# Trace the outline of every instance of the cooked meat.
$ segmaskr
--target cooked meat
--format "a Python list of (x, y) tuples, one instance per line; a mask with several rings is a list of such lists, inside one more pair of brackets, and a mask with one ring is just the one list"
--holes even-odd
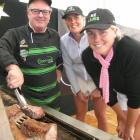
[(37, 106), (27, 105), (26, 107), (20, 108), (21, 107), (16, 104), (13, 105), (8, 107), (7, 108), (6, 110), (9, 118), (13, 116), (14, 116), (20, 112), (22, 112), (22, 111), (28, 116), (34, 119), (39, 119), (43, 117), (44, 115), (45, 117), (45, 114), (42, 108)]
[(30, 137), (39, 136), (45, 139), (46, 140), (56, 140), (57, 138), (57, 125), (52, 123), (46, 123), (40, 122), (32, 119), (28, 119), (24, 121), (21, 126), (21, 130), (25, 135)]
[(6, 112), (9, 119), (15, 116), (17, 116), (15, 115), (19, 113), (22, 112), (20, 108), (17, 104), (15, 104), (6, 108)]
[[(12, 131), (14, 136), (16, 140), (31, 140), (35, 139), (40, 140), (57, 140), (57, 125), (52, 123), (46, 123), (38, 121), (35, 120), (30, 118), (28, 113), (27, 112), (28, 116), (26, 115), (22, 112), (24, 109), (20, 109), (20, 107), (16, 104), (9, 107), (7, 107), (6, 111), (8, 116)], [(44, 116), (44, 112), (43, 112), (42, 108), (30, 105), (29, 108), (31, 112), (34, 112), (34, 114), (30, 114), (35, 116), (31, 116), (35, 118), (39, 118), (43, 116)]]
[(55, 124), (51, 124), (51, 126), (49, 130), (45, 135), (45, 140), (57, 140), (57, 125)]
[(44, 115), (45, 117), (45, 114), (42, 108), (37, 106), (27, 105), (27, 106), (22, 108), (23, 112), (28, 116), (34, 119), (39, 119), (43, 117)]
[(10, 122), (10, 125), (13, 136), (15, 140), (27, 140), (27, 138), (20, 130), (19, 128), (18, 130), (18, 128), (14, 122)]

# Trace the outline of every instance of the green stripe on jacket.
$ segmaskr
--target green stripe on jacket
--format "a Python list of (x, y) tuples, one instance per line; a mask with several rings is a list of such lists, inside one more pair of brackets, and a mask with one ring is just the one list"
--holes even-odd
[(50, 67), (42, 68), (21, 68), (22, 72), (26, 75), (35, 75), (44, 74), (54, 71), (56, 68), (56, 64)]
[(31, 90), (35, 92), (47, 92), (47, 91), (56, 87), (57, 82), (55, 82), (46, 86), (38, 87), (33, 87), (25, 85), (24, 86), (25, 90), (30, 91)]
[(59, 51), (58, 50), (54, 45), (54, 47), (52, 46), (48, 47), (38, 48), (33, 48), (29, 49), (28, 57), (29, 56), (42, 54), (45, 54), (55, 52)]
[(31, 99), (28, 99), (30, 102), (38, 105), (49, 105), (50, 104), (60, 96), (61, 96), (61, 92), (58, 92), (58, 93), (46, 99), (39, 99), (31, 97), (29, 98)]

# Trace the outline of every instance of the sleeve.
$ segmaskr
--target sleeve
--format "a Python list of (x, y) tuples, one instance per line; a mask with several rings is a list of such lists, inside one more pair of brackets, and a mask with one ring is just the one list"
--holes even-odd
[(62, 55), (64, 63), (64, 66), (66, 73), (68, 79), (71, 84), (73, 93), (75, 94), (80, 91), (80, 85), (79, 87), (78, 82), (75, 74), (72, 69), (72, 63), (71, 59), (68, 54), (66, 48), (63, 43), (61, 39), (61, 45)]
[(130, 38), (126, 41), (129, 43), (124, 51), (124, 54), (122, 59), (123, 61), (123, 67), (124, 77), (125, 89), (125, 93), (127, 96), (128, 100), (127, 105), (128, 103), (128, 107), (135, 108), (140, 108), (140, 42), (134, 41), (135, 40), (130, 40)]
[(15, 53), (16, 49), (15, 51), (16, 47), (16, 36), (14, 36), (13, 32), (10, 30), (8, 31), (4, 34), (5, 35), (1, 37), (0, 42), (0, 65), (3, 70), (5, 70), (6, 66), (8, 66), (10, 64), (18, 64), (17, 60), (16, 60), (14, 55), (16, 52)]
[(59, 52), (58, 56), (56, 60), (57, 70), (61, 71), (62, 73), (63, 69), (63, 63), (62, 52), (60, 48), (60, 38), (58, 34), (58, 46)]

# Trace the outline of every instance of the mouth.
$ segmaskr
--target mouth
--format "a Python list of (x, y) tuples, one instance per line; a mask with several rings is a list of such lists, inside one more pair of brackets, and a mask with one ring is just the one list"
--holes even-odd
[(95, 48), (100, 48), (104, 45), (94, 45)]

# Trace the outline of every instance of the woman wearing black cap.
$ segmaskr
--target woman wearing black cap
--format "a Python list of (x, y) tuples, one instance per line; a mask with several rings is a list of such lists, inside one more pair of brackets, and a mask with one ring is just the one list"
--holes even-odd
[[(137, 41), (127, 36), (123, 36), (120, 31), (116, 26), (115, 19), (113, 15), (109, 10), (105, 9), (97, 9), (90, 12), (87, 17), (86, 22), (86, 27), (82, 30), (86, 30), (88, 37), (89, 45), (90, 47), (83, 52), (82, 57), (84, 64), (87, 70), (90, 75), (94, 80), (96, 85), (102, 92), (102, 96), (106, 103), (107, 103), (114, 109), (117, 114), (120, 129), (118, 129), (118, 133), (120, 137), (124, 138), (124, 140), (139, 140), (140, 136), (140, 85), (139, 87), (140, 79), (140, 42)], [(120, 109), (117, 99), (117, 92), (120, 92), (126, 95), (128, 100), (127, 104), (128, 108), (126, 119), (125, 117)]]
[[(96, 117), (98, 121), (98, 128), (103, 129), (101, 130), (107, 131), (107, 127), (105, 115), (105, 111), (106, 105), (103, 100), (99, 98), (100, 94), (99, 90), (96, 90), (96, 87), (94, 83), (90, 77), (87, 73), (81, 59), (81, 54), (85, 48), (87, 48), (89, 44), (88, 43), (86, 32), (82, 34), (80, 33), (84, 26), (85, 20), (82, 11), (79, 7), (75, 6), (69, 6), (66, 10), (64, 15), (62, 18), (64, 19), (67, 26), (69, 30), (70, 31), (63, 36), (62, 35), (61, 42), (62, 55), (63, 57), (64, 65), (67, 76), (71, 84), (71, 88), (72, 90), (75, 103), (76, 111), (76, 118), (79, 120), (84, 121), (86, 112), (87, 112), (88, 102), (89, 97), (90, 97), (94, 105), (94, 109)], [(97, 96), (99, 97), (95, 97), (95, 93)]]

